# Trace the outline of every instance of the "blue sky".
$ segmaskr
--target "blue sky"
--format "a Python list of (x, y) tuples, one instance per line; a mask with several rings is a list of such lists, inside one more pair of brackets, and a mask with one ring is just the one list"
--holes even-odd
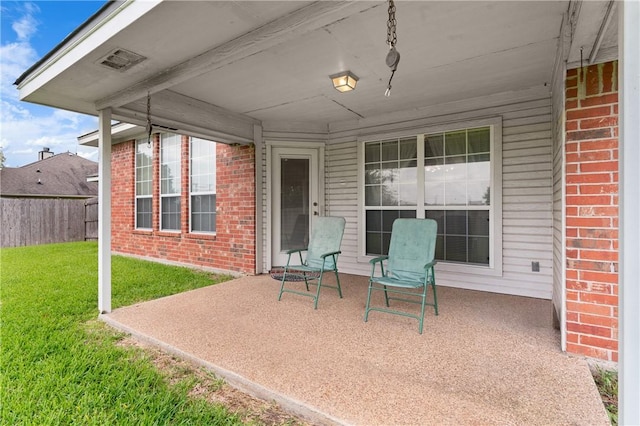
[(105, 1), (10, 1), (0, 0), (1, 15), (0, 78), (0, 144), (6, 158), (5, 167), (18, 167), (37, 160), (37, 152), (48, 146), (55, 154), (69, 151), (97, 161), (97, 149), (77, 146), (77, 137), (97, 128), (97, 118), (19, 101), (19, 94), (14, 82), (19, 76), (58, 44), (70, 33), (97, 11)]

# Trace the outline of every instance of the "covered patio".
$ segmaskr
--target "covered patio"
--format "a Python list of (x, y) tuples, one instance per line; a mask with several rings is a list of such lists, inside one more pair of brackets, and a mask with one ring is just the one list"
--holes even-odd
[(563, 354), (559, 348), (560, 333), (551, 326), (551, 301), (444, 287), (438, 287), (440, 314), (426, 313), (424, 334), (419, 335), (416, 320), (373, 312), (367, 323), (362, 322), (367, 284), (366, 277), (342, 274), (343, 300), (331, 289), (323, 289), (318, 309), (314, 310), (308, 298), (290, 294), (277, 301), (279, 283), (267, 275), (244, 277), (217, 285), (119, 309), (100, 316), (104, 321), (140, 339), (210, 369), (236, 387), (266, 400), (274, 400), (287, 409), (315, 424), (573, 424), (608, 425), (609, 421), (585, 360)]
[[(323, 419), (356, 423), (551, 423), (596, 424), (606, 422), (585, 363), (565, 355), (563, 351), (621, 364), (621, 423), (639, 423), (640, 342), (638, 330), (639, 186), (639, 3), (631, 1), (415, 2), (366, 1), (192, 2), (127, 0), (110, 2), (16, 80), (21, 100), (97, 116), (100, 185), (98, 311), (108, 321), (208, 365), (228, 370), (243, 383), (271, 392), (267, 398), (290, 399)], [(423, 337), (407, 319), (374, 315), (363, 324), (364, 290), (370, 259), (385, 252), (392, 221), (397, 217), (443, 218), (438, 237), (447, 245), (437, 257), (442, 315), (426, 319)], [(326, 291), (315, 313), (306, 300), (289, 297), (277, 304), (274, 280), (261, 274), (283, 263), (299, 216), (310, 230), (318, 216), (341, 216), (347, 220), (339, 265), (346, 276), (345, 301)], [(231, 283), (111, 312), (111, 252), (252, 275)], [(216, 142), (221, 149), (201, 167), (217, 181), (203, 193), (193, 182), (198, 175), (193, 139)], [(335, 90), (330, 77), (342, 72), (359, 77), (357, 88), (349, 93)], [(212, 201), (203, 213), (215, 219), (215, 228), (200, 229), (198, 196)], [(396, 43), (403, 60), (389, 64), (388, 57)]]

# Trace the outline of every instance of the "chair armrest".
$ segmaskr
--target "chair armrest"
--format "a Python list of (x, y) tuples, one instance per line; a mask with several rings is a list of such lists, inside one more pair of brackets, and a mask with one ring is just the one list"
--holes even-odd
[(293, 254), (293, 253), (306, 251), (309, 249), (305, 248), (298, 248), (296, 249), (292, 249), (287, 251), (286, 254)]
[(424, 266), (425, 270), (435, 265), (436, 263), (437, 265), (437, 260), (434, 260), (428, 263)]
[(380, 256), (370, 260), (369, 263), (373, 265), (375, 265), (375, 263), (381, 262), (389, 258), (388, 257), (387, 255), (383, 255), (385, 256)]
[(320, 255), (321, 258), (323, 259), (329, 256), (331, 256), (341, 254), (341, 251), (333, 251), (335, 252), (331, 252)]
[(383, 261), (388, 259), (388, 255), (384, 255), (371, 259), (369, 262), (372, 266), (370, 278), (371, 279), (375, 276), (375, 272), (376, 264), (380, 263), (381, 276), (385, 276), (384, 265)]

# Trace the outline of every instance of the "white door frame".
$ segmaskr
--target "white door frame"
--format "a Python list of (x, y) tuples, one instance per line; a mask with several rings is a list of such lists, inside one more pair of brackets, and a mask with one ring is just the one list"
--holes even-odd
[(266, 199), (265, 203), (266, 213), (266, 239), (264, 252), (266, 259), (266, 271), (270, 270), (273, 265), (272, 243), (275, 233), (273, 227), (274, 214), (273, 209), (273, 181), (274, 166), (273, 162), (274, 158), (274, 149), (278, 149), (277, 153), (285, 151), (289, 148), (291, 153), (295, 153), (298, 150), (316, 150), (318, 163), (316, 182), (317, 180), (318, 202), (317, 211), (320, 216), (324, 215), (325, 207), (324, 173), (325, 165), (325, 144), (321, 142), (290, 142), (266, 141)]

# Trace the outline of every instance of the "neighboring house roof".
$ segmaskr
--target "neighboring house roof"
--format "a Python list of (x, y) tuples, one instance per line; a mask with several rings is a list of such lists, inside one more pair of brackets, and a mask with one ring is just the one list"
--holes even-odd
[(87, 177), (98, 174), (98, 164), (69, 152), (55, 155), (45, 159), (16, 168), (3, 168), (0, 172), (0, 195), (18, 197), (72, 197), (85, 198), (98, 196), (98, 182), (88, 182)]

